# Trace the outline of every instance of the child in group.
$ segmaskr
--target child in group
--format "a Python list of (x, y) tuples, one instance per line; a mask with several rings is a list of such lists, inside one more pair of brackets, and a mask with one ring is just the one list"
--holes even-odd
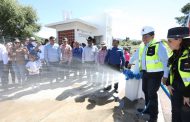
[(38, 86), (38, 83), (37, 83), (39, 79), (40, 70), (41, 64), (39, 60), (37, 60), (36, 55), (31, 53), (29, 55), (29, 60), (26, 65), (26, 68), (28, 72), (28, 82), (33, 83)]

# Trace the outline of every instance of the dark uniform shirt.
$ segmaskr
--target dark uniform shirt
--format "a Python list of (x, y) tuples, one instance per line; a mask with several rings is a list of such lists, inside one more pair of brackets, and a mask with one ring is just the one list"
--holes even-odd
[[(181, 77), (178, 70), (178, 63), (179, 59), (180, 58), (176, 58), (177, 53), (176, 55), (176, 52), (174, 52), (174, 55), (169, 59), (172, 65), (171, 69), (169, 70), (172, 70), (174, 78), (173, 84), (172, 85), (175, 91), (176, 90), (177, 90), (182, 93), (182, 95), (186, 97), (190, 97), (190, 85), (186, 87), (185, 86)], [(166, 83), (167, 87), (169, 85), (171, 85), (170, 82), (170, 77), (168, 77), (168, 79)], [(180, 57), (182, 54), (179, 56), (177, 57)], [(174, 59), (171, 60), (171, 58), (172, 58)]]

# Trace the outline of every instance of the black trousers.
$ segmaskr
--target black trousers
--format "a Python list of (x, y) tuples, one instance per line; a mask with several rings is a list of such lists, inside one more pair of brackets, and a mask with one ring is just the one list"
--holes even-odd
[(126, 61), (125, 64), (126, 69), (127, 68), (129, 63), (129, 61)]
[(190, 122), (190, 107), (186, 105), (183, 105), (181, 109), (181, 114), (182, 122)]
[(181, 92), (176, 88), (174, 88), (173, 93), (173, 95), (171, 97), (172, 113), (172, 122), (190, 122), (190, 107), (186, 106), (188, 105), (183, 105), (183, 97)]
[(145, 103), (147, 110), (150, 115), (150, 121), (156, 121), (158, 116), (158, 98), (157, 91), (159, 90), (161, 83), (161, 79), (163, 75), (163, 72), (149, 73), (145, 71), (143, 71), (142, 80), (142, 89), (144, 93), (145, 97)]
[(176, 89), (174, 90), (173, 91), (173, 95), (171, 95), (171, 99), (172, 111), (172, 122), (182, 122), (181, 115), (180, 116), (181, 111), (181, 108), (183, 104), (183, 97), (177, 89)]

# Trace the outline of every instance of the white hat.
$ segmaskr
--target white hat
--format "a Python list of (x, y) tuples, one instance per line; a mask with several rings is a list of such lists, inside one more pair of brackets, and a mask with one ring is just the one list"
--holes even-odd
[(30, 40), (35, 40), (35, 37), (30, 37)]
[(101, 46), (106, 46), (106, 44), (107, 43), (103, 42), (102, 41)]
[(144, 35), (149, 33), (154, 32), (154, 28), (150, 26), (144, 26), (141, 31), (141, 35)]

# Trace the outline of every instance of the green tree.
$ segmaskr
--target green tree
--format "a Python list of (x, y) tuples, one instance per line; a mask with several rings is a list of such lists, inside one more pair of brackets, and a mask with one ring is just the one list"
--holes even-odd
[(181, 8), (181, 12), (185, 15), (180, 17), (176, 17), (174, 18), (178, 21), (176, 22), (183, 26), (185, 25), (187, 18), (187, 16), (190, 11), (190, 3), (187, 3), (186, 5)]
[(33, 8), (29, 6), (24, 6), (20, 4), (19, 4), (17, 0), (1, 0), (0, 5), (0, 29), (1, 35), (8, 36), (16, 37), (20, 37), (33, 36), (34, 33), (39, 31), (40, 30), (40, 26), (37, 22), (37, 15), (35, 10), (33, 10)]
[(135, 45), (140, 45), (141, 43), (141, 41), (139, 41), (135, 40), (137, 41), (132, 41), (132, 43), (130, 44)]

